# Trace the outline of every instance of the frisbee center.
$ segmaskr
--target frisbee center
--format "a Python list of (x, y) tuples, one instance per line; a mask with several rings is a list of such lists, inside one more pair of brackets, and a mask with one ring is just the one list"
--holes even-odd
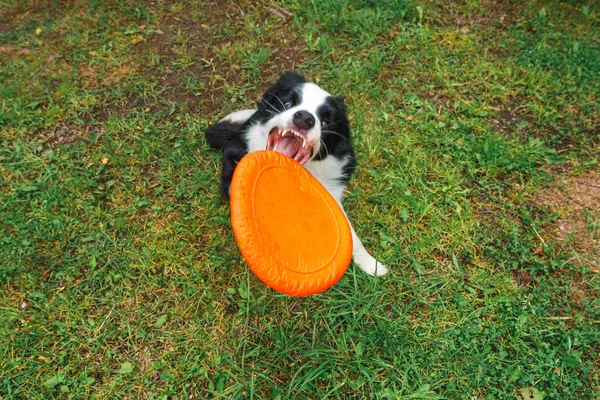
[[(300, 273), (313, 273), (323, 268), (331, 263), (337, 252), (340, 239), (340, 234), (333, 211), (323, 196), (312, 187), (313, 183), (303, 180), (290, 180), (288, 171), (283, 168), (274, 167), (266, 170), (257, 178), (255, 188), (270, 189), (269, 182), (286, 182), (287, 190), (272, 190), (268, 196), (261, 196), (261, 201), (254, 203), (254, 218), (258, 220), (270, 220), (269, 224), (259, 225), (259, 231), (262, 243), (268, 245), (270, 256), (276, 259), (280, 265), (289, 270)], [(324, 207), (304, 206), (322, 204)]]

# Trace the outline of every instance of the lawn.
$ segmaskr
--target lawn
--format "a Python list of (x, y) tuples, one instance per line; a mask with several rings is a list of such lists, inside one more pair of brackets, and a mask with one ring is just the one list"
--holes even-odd
[[(270, 0), (212, 1), (66, 1), (0, 0), (0, 399), (104, 398), (179, 399), (600, 399), (600, 1), (379, 0), (276, 1), (291, 16), (279, 11)], [(228, 112), (251, 106), (282, 71), (297, 69), (348, 104), (359, 166), (344, 200), (347, 210), (366, 247), (392, 270), (383, 278), (369, 277), (352, 264), (340, 282), (324, 293), (306, 298), (290, 298), (266, 287), (247, 268), (237, 248), (230, 225), (228, 205), (219, 198), (220, 155), (210, 150), (203, 137), (206, 126)]]

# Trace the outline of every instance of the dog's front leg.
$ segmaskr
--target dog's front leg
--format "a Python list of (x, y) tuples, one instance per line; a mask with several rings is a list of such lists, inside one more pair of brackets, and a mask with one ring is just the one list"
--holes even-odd
[(381, 276), (385, 275), (389, 272), (388, 267), (378, 261), (372, 256), (370, 255), (364, 247), (360, 239), (357, 235), (349, 221), (352, 233), (353, 245), (353, 261), (365, 272), (370, 275)]
[(231, 182), (233, 175), (235, 169), (239, 161), (246, 155), (246, 151), (243, 147), (239, 146), (232, 146), (225, 149), (223, 153), (223, 166), (221, 176), (221, 193), (224, 199), (229, 199), (229, 194)]
[(345, 214), (351, 229), (353, 245), (353, 261), (365, 272), (370, 275), (383, 276), (389, 272), (388, 267), (378, 261), (366, 251), (360, 239), (356, 233), (346, 213), (341, 204), (338, 202), (344, 213)]

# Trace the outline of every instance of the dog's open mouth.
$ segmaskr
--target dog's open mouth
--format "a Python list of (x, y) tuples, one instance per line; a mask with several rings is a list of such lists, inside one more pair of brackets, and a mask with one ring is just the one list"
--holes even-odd
[(267, 146), (266, 149), (271, 150), (286, 155), (303, 165), (305, 163), (310, 159), (312, 151), (312, 146), (309, 146), (303, 135), (295, 131), (287, 129), (286, 130), (276, 127), (271, 130), (268, 136)]

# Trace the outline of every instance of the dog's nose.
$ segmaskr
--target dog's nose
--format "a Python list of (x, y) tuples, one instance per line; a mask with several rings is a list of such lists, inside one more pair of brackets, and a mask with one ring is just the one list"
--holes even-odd
[(293, 122), (295, 126), (299, 129), (308, 130), (315, 126), (315, 119), (312, 114), (306, 111), (297, 111), (293, 116)]

